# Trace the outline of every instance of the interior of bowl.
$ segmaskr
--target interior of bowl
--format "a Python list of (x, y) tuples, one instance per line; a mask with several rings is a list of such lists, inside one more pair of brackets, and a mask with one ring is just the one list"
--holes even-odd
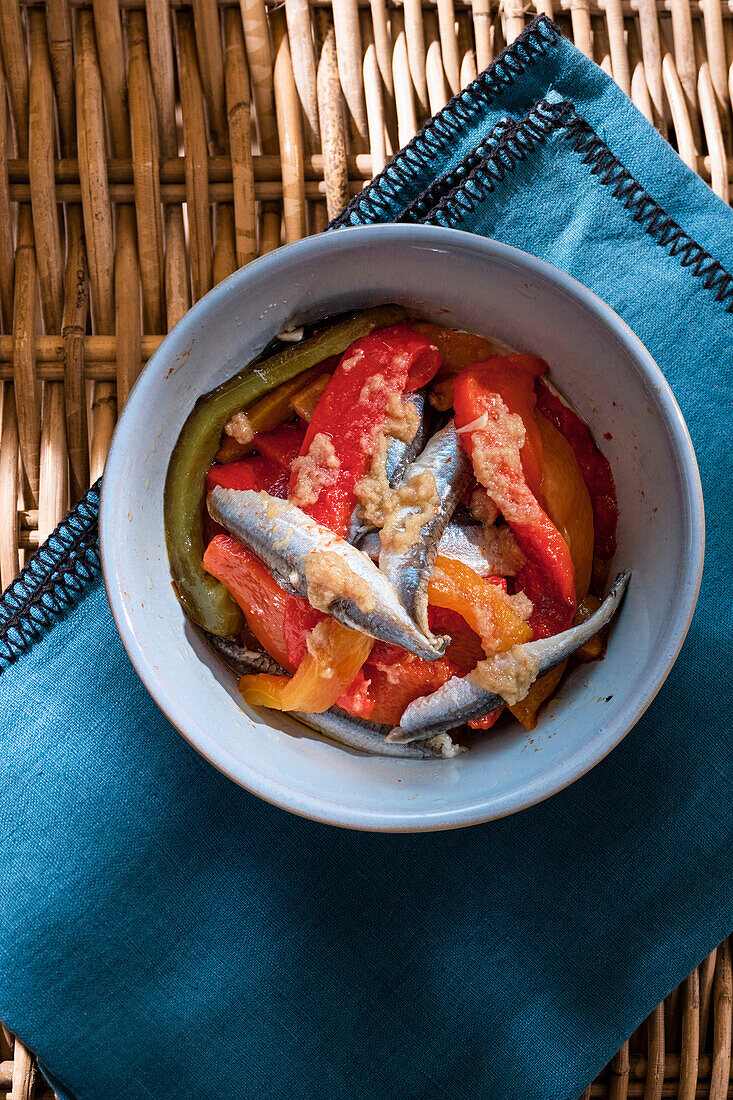
[[(591, 294), (551, 267), (505, 246), (454, 231), (416, 226), (384, 226), (340, 231), (309, 239), (262, 258), (218, 286), (183, 319), (151, 360), (128, 401), (115, 434), (104, 479), (100, 523), (104, 577), (120, 635), (143, 682), (174, 725), (216, 766), (257, 794), (295, 812), (340, 825), (391, 830), (435, 829), (468, 824), (513, 812), (555, 792), (582, 774), (616, 745), (648, 705), (671, 667), (693, 613), (702, 564), (702, 504), (694, 454), (678, 407), (656, 366), (627, 327)], [(495, 337), (548, 360), (553, 378), (575, 403), (613, 466), (620, 513), (615, 571), (628, 568), (634, 573), (604, 661), (580, 667), (566, 679), (531, 735), (514, 723), (479, 740), (470, 752), (451, 760), (416, 761), (367, 756), (330, 743), (281, 713), (249, 709), (238, 694), (235, 681), (184, 616), (172, 590), (163, 527), (163, 485), (172, 448), (196, 398), (244, 366), (286, 325), (390, 301), (437, 323)]]

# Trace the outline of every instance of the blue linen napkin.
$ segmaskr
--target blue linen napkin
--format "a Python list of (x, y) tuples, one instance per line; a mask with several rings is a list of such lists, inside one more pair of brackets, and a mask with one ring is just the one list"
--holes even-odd
[(619, 748), (573, 787), (515, 817), (458, 832), (399, 836), (351, 833), (295, 818), (254, 798), (214, 771), (168, 724), (138, 682), (115, 631), (99, 576), (95, 542), (96, 492), (91, 492), (5, 598), (0, 612), (2, 716), (0, 720), (0, 1017), (34, 1050), (61, 1096), (81, 1100), (211, 1096), (487, 1100), (573, 1100), (650, 1010), (733, 928), (731, 690), (731, 380), (733, 215), (682, 163), (608, 78), (541, 18), (411, 143), (339, 220), (339, 224), (415, 218), (487, 234), (541, 256), (575, 276), (611, 303), (647, 345), (674, 388), (696, 445), (707, 506), (708, 554), (699, 608), (682, 654), (657, 701)]

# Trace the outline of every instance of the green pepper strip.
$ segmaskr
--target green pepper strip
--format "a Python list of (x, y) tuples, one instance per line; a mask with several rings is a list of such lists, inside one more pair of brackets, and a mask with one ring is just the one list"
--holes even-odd
[(203, 511), (206, 473), (214, 460), (225, 424), (235, 412), (245, 409), (270, 390), (309, 369), (328, 357), (341, 354), (354, 342), (376, 329), (394, 324), (405, 316), (405, 311), (399, 306), (383, 306), (361, 312), (277, 353), (263, 362), (249, 365), (228, 381), (199, 398), (185, 423), (172, 453), (167, 473), (164, 497), (164, 518), (167, 547), (175, 591), (188, 617), (212, 634), (230, 637), (240, 631), (243, 621), (240, 610), (223, 585), (203, 570)]

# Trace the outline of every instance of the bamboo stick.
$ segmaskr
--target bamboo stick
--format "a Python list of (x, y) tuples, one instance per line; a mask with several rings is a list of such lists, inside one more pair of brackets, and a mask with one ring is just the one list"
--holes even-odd
[(28, 114), (29, 80), (27, 60), (19, 0), (3, 0), (0, 4), (0, 51), (2, 57), (17, 145), (21, 155), (25, 155), (28, 147)]
[(72, 497), (77, 500), (89, 485), (89, 450), (86, 391), (84, 369), (84, 338), (87, 325), (89, 300), (86, 253), (83, 235), (82, 216), (80, 207), (69, 207), (67, 214), (67, 257), (65, 283), (65, 295), (62, 334), (64, 363), (66, 434), (70, 468), (70, 481)]
[(160, 192), (158, 130), (153, 89), (148, 55), (145, 17), (142, 12), (129, 12), (127, 25), (129, 57), (128, 72), (132, 158), (139, 261), (143, 295), (143, 323), (147, 331), (160, 331), (164, 323), (164, 258), (162, 210)]
[(225, 76), (227, 116), (231, 154), (235, 226), (236, 260), (237, 266), (243, 266), (256, 256), (256, 225), (254, 181), (250, 133), (251, 129), (249, 76), (241, 17), (236, 9), (228, 8), (224, 17), (225, 41)]
[(320, 141), (320, 129), (318, 105), (316, 67), (316, 56), (311, 19), (311, 12), (308, 0), (285, 0), (285, 10), (295, 83), (300, 102), (304, 144), (306, 152), (317, 152)]
[(283, 218), (286, 243), (300, 239), (305, 233), (305, 197), (302, 134), (298, 100), (293, 73), (285, 18), (283, 12), (275, 12), (271, 18), (273, 32), (275, 101), (282, 169), (283, 203)]
[(362, 47), (357, 5), (356, 0), (333, 0), (333, 21), (337, 51), (337, 60), (340, 78), (347, 110), (347, 117), (352, 149), (357, 152), (364, 152), (368, 146), (368, 127), (364, 89), (362, 79)]
[(79, 152), (79, 196), (82, 201), (91, 294), (91, 307), (96, 332), (109, 333), (114, 329), (113, 267), (114, 248), (112, 232), (112, 216), (106, 166), (105, 143), (105, 127), (101, 80), (96, 52), (93, 18), (89, 11), (81, 10), (77, 17), (76, 105)]
[(68, 0), (46, 0), (46, 7), (48, 31), (48, 43), (51, 59), (51, 69), (54, 77), (61, 152), (65, 156), (71, 155), (76, 148), (74, 83), (74, 64), (72, 42), (72, 34)]
[(18, 531), (17, 504), (19, 492), (19, 446), (17, 425), (16, 406), (12, 384), (5, 383), (3, 387), (0, 458), (0, 584), (3, 590), (11, 583), (20, 568), (20, 561), (18, 549)]
[(324, 163), (324, 177), (328, 217), (334, 219), (348, 201), (349, 195), (342, 99), (337, 64), (335, 34), (333, 24), (326, 11), (321, 9), (316, 12), (317, 38), (319, 53), (317, 88)]
[(6, 108), (6, 88), (3, 69), (0, 64), (0, 325), (6, 333), (12, 326), (14, 262), (13, 227), (15, 219), (15, 211), (11, 206), (8, 176), (8, 164), (7, 149), (9, 121)]
[(41, 419), (41, 393), (35, 370), (35, 356), (37, 273), (31, 210), (27, 205), (20, 209), (16, 254), (15, 275), (13, 353), (13, 375), (21, 458), (32, 505), (37, 503), (40, 471), (39, 454)]
[(179, 80), (184, 132), (186, 179), (185, 194), (188, 210), (188, 220), (190, 239), (190, 261), (194, 300), (198, 300), (211, 288), (213, 280), (213, 259), (210, 214), (210, 199), (207, 166), (207, 141), (202, 93), (196, 52), (193, 21), (190, 13), (181, 10), (177, 16), (177, 33)]
[(54, 174), (55, 138), (55, 107), (44, 11), (40, 10), (29, 11), (30, 74), (29, 87), (29, 179), (43, 322), (47, 331), (60, 331), (63, 294), (63, 263)]
[(43, 405), (43, 426), (40, 449), (40, 480), (38, 518), (38, 533), (39, 543), (43, 543), (62, 519), (69, 506), (68, 495), (68, 466), (65, 433), (64, 388), (62, 383), (51, 383), (44, 386)]

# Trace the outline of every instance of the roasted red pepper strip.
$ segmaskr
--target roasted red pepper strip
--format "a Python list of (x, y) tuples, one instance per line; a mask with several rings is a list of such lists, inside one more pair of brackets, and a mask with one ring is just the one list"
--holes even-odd
[(488, 714), (476, 719), (472, 719), (467, 723), (470, 728), (481, 730), (488, 730), (494, 725), (503, 712), (504, 708), (503, 705)]
[[(440, 365), (440, 356), (436, 348), (424, 337), (399, 324), (376, 332), (354, 343), (343, 355), (329, 384), (318, 402), (301, 448), (301, 460), (294, 465), (290, 481), (290, 497), (309, 515), (341, 536), (346, 535), (356, 501), (355, 484), (368, 470), (379, 431), (388, 419), (390, 398), (394, 395), (399, 398), (406, 388), (419, 388), (431, 378)], [(293, 666), (298, 667), (307, 650), (306, 637), (324, 615), (293, 599), (284, 620), (284, 637), (289, 660)], [(356, 714), (369, 715), (374, 707), (364, 672), (359, 671), (345, 694), (338, 701), (338, 705)]]
[(535, 384), (537, 379), (548, 371), (546, 361), (530, 355), (510, 354), (505, 356), (495, 356), (472, 365), (469, 372), (481, 372), (481, 387), (491, 392), (499, 394), (510, 412), (521, 416), (525, 429), (525, 442), (521, 449), (521, 462), (526, 482), (534, 495), (540, 500), (543, 449), (542, 438), (534, 417), (536, 402)]
[[(575, 607), (574, 568), (567, 544), (540, 505), (529, 485), (524, 471), (522, 439), (537, 431), (536, 424), (528, 430), (523, 418), (533, 419), (533, 399), (526, 394), (544, 363), (531, 357), (514, 356), (511, 365), (518, 374), (508, 389), (506, 402), (502, 391), (510, 365), (496, 367), (496, 359), (474, 366), (458, 375), (454, 384), (455, 420), (463, 446), (473, 463), (476, 476), (504, 515), (528, 561), (517, 579), (517, 587), (526, 593), (535, 606), (530, 622), (535, 638), (548, 636), (570, 627)], [(524, 431), (511, 414), (512, 404), (524, 423)]]
[(267, 457), (254, 455), (239, 461), (210, 467), (206, 479), (206, 495), (216, 486), (238, 490), (265, 490), (272, 495), (283, 499), (287, 498), (288, 476), (282, 467)]
[(440, 365), (440, 353), (428, 339), (402, 323), (373, 333), (355, 342), (344, 354), (314, 412), (290, 481), (290, 498), (312, 517), (341, 536), (345, 536), (356, 501), (355, 485), (368, 471), (377, 437), (388, 419), (391, 398), (420, 387), (432, 378)]
[[(242, 460), (221, 465), (217, 464), (212, 465), (207, 473), (206, 482), (206, 495), (217, 485), (227, 488), (239, 490), (266, 490), (272, 495), (283, 499), (287, 497), (288, 481), (288, 473), (269, 459), (258, 456), (251, 456)], [(208, 544), (216, 534), (226, 534), (225, 529), (213, 521), (204, 508), (203, 526), (204, 546)]]
[(284, 626), (291, 600), (300, 598), (289, 596), (279, 587), (268, 570), (258, 558), (236, 540), (225, 534), (220, 534), (213, 539), (204, 553), (203, 564), (205, 570), (222, 582), (243, 611), (248, 625), (253, 635), (268, 653), (287, 671), (293, 671), (296, 665), (290, 661), (285, 643), (285, 633)]
[(293, 460), (299, 455), (305, 436), (305, 428), (301, 422), (294, 422), (281, 425), (269, 431), (256, 433), (251, 443), (261, 455), (266, 457), (280, 466), (289, 476)]
[[(249, 628), (262, 647), (288, 672), (294, 672), (307, 652), (303, 624), (308, 623), (308, 631), (324, 616), (312, 608), (305, 599), (285, 593), (274, 580), (269, 571), (256, 556), (227, 534), (215, 535), (205, 552), (203, 562), (204, 568), (224, 584), (243, 611)], [(352, 714), (369, 717), (374, 704), (367, 691), (368, 683), (360, 672), (337, 703)], [(292, 620), (295, 615), (298, 624), (299, 656), (293, 661), (286, 640), (292, 631)]]
[(363, 670), (370, 681), (370, 693), (374, 701), (370, 717), (371, 721), (388, 725), (397, 725), (407, 705), (416, 699), (435, 691), (455, 675), (460, 675), (467, 671), (445, 657), (430, 662), (388, 644), (376, 642)]
[(616, 550), (616, 530), (618, 518), (618, 510), (615, 484), (610, 463), (597, 446), (588, 427), (576, 413), (566, 405), (545, 384), (537, 385), (537, 401), (539, 410), (562, 434), (571, 446), (591, 499), (594, 523), (594, 581), (599, 570), (606, 570)]

